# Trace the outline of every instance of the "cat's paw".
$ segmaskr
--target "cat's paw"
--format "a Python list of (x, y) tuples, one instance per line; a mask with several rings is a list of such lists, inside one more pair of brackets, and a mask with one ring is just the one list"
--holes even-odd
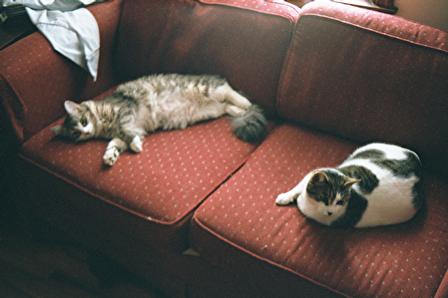
[(278, 195), (275, 201), (276, 204), (279, 205), (287, 205), (293, 202), (297, 197), (297, 196), (289, 194), (290, 193), (283, 193), (279, 195)]
[(113, 166), (117, 160), (119, 156), (119, 151), (116, 147), (112, 147), (112, 148), (107, 149), (104, 155), (103, 156), (103, 160), (104, 164), (109, 166)]
[(143, 147), (143, 142), (140, 136), (135, 136), (129, 146), (132, 151), (138, 153), (140, 153), (142, 151)]

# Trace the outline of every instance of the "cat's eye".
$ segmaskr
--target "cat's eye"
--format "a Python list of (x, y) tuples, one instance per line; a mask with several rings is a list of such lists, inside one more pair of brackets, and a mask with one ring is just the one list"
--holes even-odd
[(80, 122), (83, 127), (87, 126), (88, 122), (86, 118), (81, 118)]
[(338, 200), (336, 203), (336, 205), (340, 206), (344, 205), (344, 201), (342, 200)]

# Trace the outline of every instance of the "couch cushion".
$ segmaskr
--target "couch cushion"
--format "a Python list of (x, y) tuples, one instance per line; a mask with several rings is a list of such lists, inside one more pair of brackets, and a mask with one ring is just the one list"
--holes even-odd
[[(13, 130), (17, 143), (21, 143), (54, 121), (63, 114), (63, 101), (67, 99), (75, 99), (88, 98), (96, 95), (114, 85), (116, 81), (113, 71), (113, 54), (112, 50), (119, 22), (122, 0), (113, 0), (87, 7), (97, 20), (100, 31), (100, 56), (98, 74), (98, 78), (95, 83), (86, 71), (61, 55), (55, 52), (51, 45), (40, 32), (36, 32), (18, 41), (0, 52), (0, 108), (4, 110), (8, 117), (8, 124)], [(0, 119), (0, 125), (3, 125), (4, 119)]]
[(419, 152), (425, 161), (424, 166), (448, 174), (447, 168), (443, 165), (448, 164), (448, 117), (448, 103), (446, 99), (448, 92), (448, 33), (394, 16), (330, 2), (321, 3), (316, 1), (304, 7), (295, 30), (285, 64), (285, 68), (279, 85), (278, 112), (283, 117), (362, 142), (378, 140), (402, 144)]
[[(242, 164), (255, 147), (239, 140), (233, 136), (228, 119), (223, 118), (195, 125), (184, 130), (155, 133), (146, 137), (141, 154), (124, 153), (112, 168), (102, 166), (102, 158), (107, 142), (97, 140), (76, 144), (68, 143), (54, 138), (52, 133), (48, 128), (43, 130), (24, 144), (20, 157), (34, 173), (32, 187), (36, 187), (43, 191), (50, 189), (45, 193), (50, 197), (34, 195), (34, 204), (43, 209), (71, 206), (84, 212), (85, 216), (92, 216), (109, 224), (111, 230), (116, 229), (125, 234), (130, 233), (134, 236), (147, 239), (151, 243), (164, 249), (163, 243), (176, 243), (182, 246), (178, 233), (183, 233), (186, 220), (197, 206), (218, 186)], [(122, 225), (129, 220), (138, 221), (138, 226), (131, 232), (127, 230), (130, 224)], [(77, 199), (81, 192), (88, 196)], [(59, 212), (71, 213), (70, 208)], [(92, 207), (92, 201), (98, 201)], [(95, 230), (95, 225), (90, 228)]]
[(124, 3), (118, 43), (116, 66), (123, 80), (128, 80), (148, 73), (169, 72), (204, 74), (217, 74), (228, 79), (232, 86), (244, 92), (252, 100), (268, 108), (268, 112), (274, 112), (275, 96), (284, 58), (298, 14), (298, 8), (289, 3), (259, 0), (247, 1), (209, 0), (199, 1), (189, 0), (185, 1), (173, 0), (168, 6), (165, 0), (137, 0)]
[(427, 217), (423, 211), (411, 222), (400, 225), (369, 229), (336, 229), (322, 226), (304, 218), (295, 206), (283, 207), (274, 205), (277, 195), (290, 189), (310, 170), (317, 167), (338, 165), (353, 149), (355, 144), (329, 136), (291, 126), (285, 125), (276, 129), (269, 137), (251, 156), (245, 165), (209, 198), (194, 214), (191, 235), (191, 242), (204, 258), (217, 265), (234, 270), (247, 273), (252, 281), (257, 281), (264, 292), (279, 297), (287, 297), (294, 293), (305, 293), (305, 297), (327, 296), (329, 288), (333, 293), (358, 297), (430, 297), (435, 293), (448, 266), (448, 221), (446, 215), (448, 211), (448, 187), (446, 180), (429, 175), (425, 177), (424, 185), (427, 198)]

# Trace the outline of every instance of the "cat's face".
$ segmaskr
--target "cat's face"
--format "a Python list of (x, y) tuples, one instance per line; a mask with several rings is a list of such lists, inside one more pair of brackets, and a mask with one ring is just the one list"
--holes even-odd
[(310, 178), (307, 184), (306, 191), (308, 197), (314, 201), (318, 212), (324, 217), (327, 217), (330, 221), (332, 217), (335, 219), (344, 214), (348, 204), (350, 196), (351, 188), (355, 183), (359, 182), (359, 180), (348, 177), (336, 170), (330, 170), (325, 169), (321, 170), (317, 170)]
[(93, 117), (91, 113), (87, 107), (83, 105), (78, 104), (72, 101), (65, 101), (64, 106), (67, 113), (63, 125), (59, 125), (52, 128), (53, 132), (57, 135), (62, 136), (77, 142), (80, 141), (86, 140), (93, 137), (95, 132), (95, 127), (93, 121)]

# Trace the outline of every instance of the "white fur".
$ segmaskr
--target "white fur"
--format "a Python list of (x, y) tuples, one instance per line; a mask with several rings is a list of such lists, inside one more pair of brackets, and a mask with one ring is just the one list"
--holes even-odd
[[(357, 165), (362, 166), (370, 170), (379, 179), (379, 185), (369, 194), (364, 194), (360, 189), (358, 185), (353, 186), (356, 191), (362, 194), (364, 198), (368, 200), (368, 207), (355, 227), (367, 227), (399, 223), (411, 219), (417, 211), (413, 204), (413, 186), (418, 182), (419, 178), (412, 174), (409, 178), (398, 177), (394, 176), (389, 170), (378, 166), (369, 160), (365, 159), (353, 159), (341, 164), (341, 166)], [(413, 151), (394, 145), (379, 143), (372, 143), (356, 150), (353, 155), (366, 150), (374, 149), (382, 151), (385, 155), (387, 159), (403, 160), (407, 158), (406, 153)]]
[(79, 140), (85, 140), (90, 138), (94, 135), (95, 131), (94, 125), (90, 122), (87, 124), (88, 125), (84, 127), (80, 125), (78, 125), (78, 130), (79, 130), (81, 134)]
[[(413, 206), (413, 190), (415, 183), (420, 179), (414, 175), (406, 178), (394, 176), (392, 172), (387, 169), (378, 166), (367, 159), (350, 159), (340, 165), (342, 166), (355, 165), (362, 166), (368, 169), (378, 178), (379, 182), (378, 186), (369, 194), (363, 193), (357, 184), (353, 186), (352, 189), (362, 195), (368, 202), (367, 207), (361, 218), (355, 226), (359, 228), (393, 224), (404, 222), (412, 218), (418, 210)], [(345, 213), (346, 206), (327, 206), (323, 203), (315, 200), (309, 196), (306, 191), (306, 187), (310, 179), (315, 171), (311, 171), (293, 188), (288, 192), (280, 194), (276, 199), (277, 205), (286, 205), (291, 203), (296, 199), (299, 210), (306, 216), (326, 225), (330, 225), (337, 219)], [(387, 159), (393, 159), (402, 160), (406, 158), (405, 153), (413, 151), (398, 146), (379, 143), (374, 143), (362, 147), (356, 150), (351, 156), (363, 151), (372, 149), (376, 149), (384, 152)], [(333, 214), (331, 216), (327, 215), (329, 211)]]
[(142, 150), (143, 142), (141, 138), (139, 136), (135, 136), (129, 146), (132, 151), (136, 153), (140, 153)]
[(384, 152), (385, 156), (387, 159), (391, 159), (402, 160), (406, 158), (406, 153), (408, 152), (412, 152), (412, 151), (402, 147), (396, 145), (381, 143), (372, 143), (367, 145), (366, 145), (359, 148), (352, 153), (351, 156), (353, 156), (361, 152), (374, 149)]
[[(112, 139), (109, 143), (103, 157), (104, 163), (110, 166), (116, 162), (120, 154), (128, 148), (136, 153), (142, 152), (144, 136), (157, 130), (183, 129), (192, 124), (205, 120), (214, 119), (227, 114), (237, 119), (237, 126), (232, 128), (236, 136), (245, 141), (245, 130), (241, 128), (249, 127), (249, 133), (253, 134), (254, 126), (258, 135), (263, 136), (264, 130), (261, 111), (253, 107), (249, 100), (234, 90), (225, 80), (218, 77), (206, 75), (201, 76), (189, 75), (165, 74), (167, 75), (151, 75), (119, 85), (115, 93), (101, 101), (85, 101), (80, 104), (72, 101), (65, 101), (64, 106), (67, 112), (74, 120), (69, 122), (65, 127), (58, 126), (51, 129), (57, 134), (71, 138), (77, 141), (97, 138)], [(251, 124), (252, 118), (256, 125), (246, 125), (246, 123)], [(86, 117), (87, 124), (83, 121), (81, 117)], [(80, 122), (74, 125), (75, 120)], [(248, 142), (252, 136), (247, 137)]]
[(125, 151), (127, 149), (127, 145), (125, 142), (118, 138), (113, 138), (108, 144), (105, 152), (103, 156), (103, 163), (109, 166), (113, 166), (117, 160), (121, 152)]

